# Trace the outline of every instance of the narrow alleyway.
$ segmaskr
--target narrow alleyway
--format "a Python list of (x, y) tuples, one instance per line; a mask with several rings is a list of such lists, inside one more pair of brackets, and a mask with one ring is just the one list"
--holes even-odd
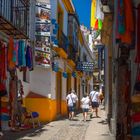
[(106, 121), (105, 112), (103, 108), (101, 105), (99, 115), (101, 117), (97, 118), (94, 118), (94, 115), (93, 118), (90, 120), (89, 118), (86, 123), (82, 121), (82, 113), (78, 114), (73, 121), (69, 121), (68, 119), (63, 119), (49, 123), (47, 125), (40, 127), (42, 128), (37, 129), (19, 132), (13, 133), (15, 132), (8, 132), (10, 133), (3, 136), (5, 137), (2, 137), (2, 140), (93, 140), (91, 139), (98, 140), (115, 140), (110, 134), (108, 127), (108, 125)]

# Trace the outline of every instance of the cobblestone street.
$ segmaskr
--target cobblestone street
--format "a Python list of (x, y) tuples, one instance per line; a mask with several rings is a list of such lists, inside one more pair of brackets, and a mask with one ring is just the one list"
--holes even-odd
[(5, 140), (92, 140), (94, 137), (94, 140), (115, 140), (110, 134), (106, 120), (105, 115), (105, 111), (100, 106), (99, 118), (95, 118), (93, 115), (93, 118), (90, 120), (89, 118), (86, 123), (82, 121), (82, 113), (78, 114), (73, 121), (70, 121), (67, 119), (58, 120), (47, 124), (47, 125), (41, 127), (41, 128), (29, 130), (28, 131), (16, 132), (9, 132), (9, 133), (0, 139)]

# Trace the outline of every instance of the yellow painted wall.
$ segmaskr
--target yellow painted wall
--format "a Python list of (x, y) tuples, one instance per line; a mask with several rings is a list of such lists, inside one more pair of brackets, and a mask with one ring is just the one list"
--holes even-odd
[(66, 101), (61, 101), (61, 114), (64, 116), (68, 115), (67, 114), (67, 105)]
[(72, 4), (71, 0), (62, 0), (62, 1), (65, 6), (66, 10), (70, 13), (74, 13), (75, 11)]
[[(55, 120), (57, 116), (57, 105), (56, 100), (54, 100), (46, 98), (25, 98), (24, 101), (24, 103), (28, 110), (33, 111), (35, 111), (39, 113), (39, 118), (41, 122), (49, 122)], [(61, 101), (61, 115), (63, 116), (67, 115), (67, 108), (66, 101)]]

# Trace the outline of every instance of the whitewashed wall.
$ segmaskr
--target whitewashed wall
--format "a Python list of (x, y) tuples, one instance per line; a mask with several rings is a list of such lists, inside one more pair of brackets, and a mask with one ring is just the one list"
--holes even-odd
[(67, 79), (63, 77), (62, 78), (62, 100), (66, 100), (67, 91), (66, 86), (67, 88)]
[(31, 77), (30, 82), (31, 80), (30, 84), (31, 82), (30, 87), (31, 91), (40, 94), (38, 95), (46, 96), (47, 98), (48, 94), (51, 94), (51, 69), (46, 69), (39, 67), (35, 67), (33, 72), (31, 73)]
[(51, 78), (49, 79), (51, 84), (50, 86), (51, 90), (51, 99), (56, 99), (56, 72), (52, 71), (51, 74)]

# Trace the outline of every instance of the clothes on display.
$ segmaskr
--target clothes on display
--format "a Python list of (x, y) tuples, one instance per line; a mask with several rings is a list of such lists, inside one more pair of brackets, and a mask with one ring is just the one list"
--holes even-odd
[[(117, 23), (116, 21), (117, 25), (117, 33), (116, 31), (117, 37), (122, 41), (120, 42), (125, 43), (131, 45), (133, 42), (133, 37), (134, 37), (133, 35), (135, 30), (134, 29), (134, 18), (132, 6), (132, 0), (118, 0), (118, 10)], [(128, 15), (130, 16), (127, 16)]]
[(0, 39), (0, 121), (1, 119), (0, 128), (4, 129), (2, 130), (7, 130), (10, 128), (13, 130), (20, 129), (22, 122), (22, 103), (24, 91), (23, 92), (23, 87), (22, 83), (20, 79), (18, 79), (17, 71), (18, 67), (19, 69), (24, 68), (31, 70), (33, 69), (33, 61), (32, 48), (28, 42), (29, 41), (23, 40), (14, 40), (11, 36), (7, 42), (4, 41), (4, 39)]
[(140, 63), (140, 39), (137, 38), (140, 36), (140, 25), (139, 27), (140, 23), (140, 4), (138, 5), (137, 14), (137, 25), (136, 23), (137, 29), (137, 37), (136, 50), (137, 48), (135, 61), (137, 63)]

